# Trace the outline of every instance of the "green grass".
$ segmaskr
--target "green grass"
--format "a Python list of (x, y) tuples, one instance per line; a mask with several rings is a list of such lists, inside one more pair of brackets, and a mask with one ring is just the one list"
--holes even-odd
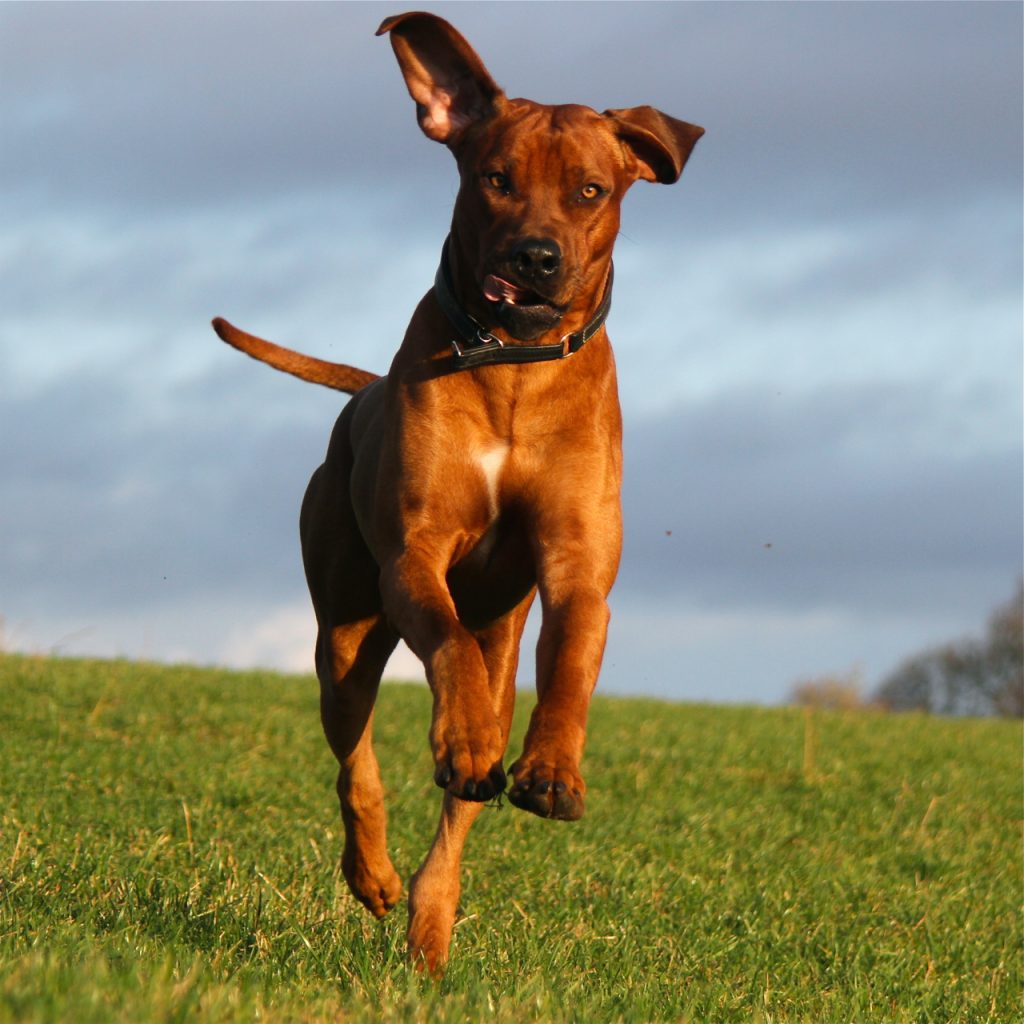
[[(449, 973), (440, 984), (422, 980), (404, 964), (404, 906), (377, 923), (351, 900), (337, 869), (340, 846), (332, 759), (321, 737), (313, 679), (126, 663), (41, 659), (0, 655), (0, 1021), (382, 1021), (1003, 1022), (1021, 1019), (1021, 734), (1017, 723), (704, 706), (599, 697), (593, 705), (585, 770), (589, 785), (587, 817), (572, 825), (544, 822), (505, 806), (482, 813), (467, 848), (462, 904)], [(407, 878), (431, 841), (439, 803), (426, 742), (430, 699), (422, 686), (386, 685), (378, 705), (377, 744), (389, 797), (392, 857)], [(531, 701), (522, 694), (513, 745), (518, 743)]]

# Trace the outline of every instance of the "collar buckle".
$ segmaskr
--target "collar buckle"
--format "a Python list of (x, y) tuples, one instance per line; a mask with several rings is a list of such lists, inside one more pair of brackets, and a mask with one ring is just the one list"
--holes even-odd
[(460, 345), (458, 339), (452, 339), (451, 344), (454, 354), (457, 359), (465, 358), (470, 345), (472, 353), (503, 349), (505, 343), (498, 337), (488, 332), (481, 326), (476, 329), (472, 338), (468, 341), (464, 341), (464, 345)]

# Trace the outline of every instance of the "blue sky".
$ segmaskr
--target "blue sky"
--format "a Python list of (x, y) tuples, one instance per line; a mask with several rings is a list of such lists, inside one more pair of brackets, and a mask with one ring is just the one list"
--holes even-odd
[[(921, 647), (980, 630), (989, 611), (1010, 596), (1021, 569), (1022, 7), (1018, 4), (501, 4), (435, 4), (466, 35), (509, 94), (609, 108), (648, 103), (708, 129), (678, 186), (636, 185), (624, 205), (610, 333), (617, 356), (626, 429), (626, 541), (601, 689), (691, 699), (778, 702), (799, 678), (860, 669), (868, 686)], [(0, 611), (6, 648), (309, 669), (314, 626), (298, 557), (296, 514), (306, 480), (321, 458), (340, 397), (273, 373), (225, 348), (207, 328), (214, 314), (296, 348), (379, 371), (386, 368), (415, 303), (431, 283), (457, 182), (450, 154), (421, 136), (389, 45), (372, 34), (390, 5), (0, 4), (0, 431)], [(532, 658), (523, 656), (522, 683), (532, 681)]]

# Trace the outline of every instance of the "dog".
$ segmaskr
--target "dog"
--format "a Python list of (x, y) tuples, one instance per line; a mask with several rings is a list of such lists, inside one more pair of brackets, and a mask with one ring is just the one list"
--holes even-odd
[[(379, 918), (395, 906), (403, 888), (387, 852), (383, 790), (371, 738), (373, 708), (384, 665), (401, 636), (424, 664), (433, 699), (430, 739), (435, 781), (444, 791), (441, 819), (431, 849), (409, 884), (408, 951), (417, 967), (438, 975), (447, 962), (460, 888), (460, 860), (467, 833), (484, 803), (505, 791), (512, 805), (545, 818), (575, 821), (584, 813), (585, 784), (580, 771), (589, 701), (598, 677), (609, 617), (607, 598), (617, 573), (621, 547), (621, 419), (613, 355), (604, 325), (612, 295), (612, 255), (624, 193), (635, 180), (674, 184), (704, 129), (645, 106), (599, 112), (581, 105), (548, 105), (506, 97), (464, 37), (440, 17), (416, 11), (386, 19), (376, 34), (388, 35), (425, 136), (450, 148), (461, 181), (434, 285), (419, 303), (386, 376), (311, 358), (247, 334), (218, 317), (213, 326), (224, 342), (299, 378), (355, 395), (337, 419), (323, 464), (313, 473), (299, 515), (303, 560), (318, 627), (315, 655), (325, 735), (340, 765), (337, 788), (345, 834), (342, 870), (353, 895)], [(520, 755), (506, 773), (503, 765), (513, 709), (520, 638), (528, 611), (539, 593), (543, 615), (536, 655), (537, 697)]]

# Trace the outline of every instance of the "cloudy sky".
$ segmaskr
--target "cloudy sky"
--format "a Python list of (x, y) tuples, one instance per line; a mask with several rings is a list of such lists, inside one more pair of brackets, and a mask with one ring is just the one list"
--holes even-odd
[[(509, 94), (604, 108), (648, 103), (708, 129), (678, 186), (637, 185), (625, 203), (610, 331), (617, 355), (626, 428), (626, 543), (601, 687), (606, 691), (732, 701), (781, 701), (798, 678), (860, 669), (869, 687), (920, 647), (980, 631), (990, 609), (1009, 598), (1021, 568), (1022, 5), (1014, 4), (465, 4), (433, 5), (463, 31)], [(319, 462), (342, 397), (274, 373), (224, 347), (207, 327), (213, 315), (323, 357), (384, 371), (415, 303), (430, 284), (455, 195), (455, 169), (447, 150), (422, 138), (388, 43), (372, 34), (392, 4), (73, 5), (0, 3), (0, 642), (7, 648), (308, 670), (314, 631), (297, 546), (296, 512), (308, 474)]]

